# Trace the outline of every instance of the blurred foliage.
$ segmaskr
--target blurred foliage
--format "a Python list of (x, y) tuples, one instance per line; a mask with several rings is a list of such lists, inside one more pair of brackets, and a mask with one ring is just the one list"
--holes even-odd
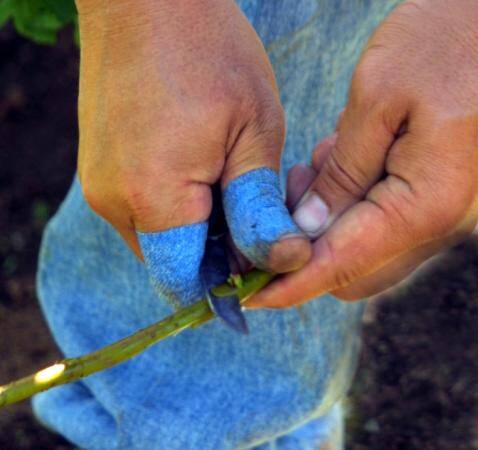
[(60, 29), (69, 26), (73, 26), (75, 43), (79, 44), (79, 37), (77, 15), (74, 0), (0, 0), (0, 27), (11, 20), (18, 33), (40, 44), (55, 44), (57, 40), (57, 34)]
[(43, 227), (51, 216), (51, 209), (49, 205), (46, 201), (42, 200), (35, 200), (32, 206), (32, 218), (34, 223), (39, 226)]
[(2, 271), (5, 276), (10, 276), (15, 273), (15, 272), (18, 267), (18, 260), (16, 256), (14, 255), (8, 255), (4, 260), (2, 264)]

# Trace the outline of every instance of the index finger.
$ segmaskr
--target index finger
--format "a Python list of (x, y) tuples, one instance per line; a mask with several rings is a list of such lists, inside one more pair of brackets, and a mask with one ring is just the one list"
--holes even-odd
[[(443, 183), (434, 187), (418, 182), (413, 185), (404, 178), (390, 174), (386, 179), (375, 185), (364, 199), (345, 212), (314, 244), (312, 257), (308, 264), (300, 270), (279, 278), (266, 288), (258, 293), (247, 302), (246, 307), (251, 308), (267, 307), (272, 308), (281, 308), (299, 304), (325, 293), (347, 286), (361, 278), (374, 273), (399, 256), (429, 241), (447, 235), (460, 219), (462, 206), (459, 202), (436, 204), (437, 189), (445, 189), (448, 195), (443, 194), (442, 198), (450, 197), (451, 188)], [(424, 179), (430, 179), (425, 168), (422, 174)]]

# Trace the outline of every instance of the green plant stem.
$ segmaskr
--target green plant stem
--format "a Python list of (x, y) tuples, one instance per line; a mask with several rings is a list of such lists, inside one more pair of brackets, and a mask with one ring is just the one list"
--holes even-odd
[[(0, 387), (0, 408), (18, 402), (50, 388), (75, 381), (92, 374), (114, 366), (133, 357), (159, 341), (179, 333), (185, 329), (202, 325), (215, 317), (208, 304), (207, 300), (203, 299), (193, 304), (185, 307), (168, 317), (121, 340), (96, 351), (77, 358), (68, 358), (54, 364), (31, 375), (9, 383)], [(237, 293), (242, 302), (265, 286), (273, 279), (275, 275), (257, 270), (253, 270), (243, 277), (241, 286), (237, 288)], [(218, 291), (230, 289), (227, 284), (217, 287)]]

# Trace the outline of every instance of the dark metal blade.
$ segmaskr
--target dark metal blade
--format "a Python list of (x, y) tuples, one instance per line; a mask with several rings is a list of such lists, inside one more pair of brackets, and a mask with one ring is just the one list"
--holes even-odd
[(210, 290), (206, 290), (206, 295), (211, 308), (217, 316), (236, 331), (247, 335), (249, 331), (245, 317), (242, 312), (238, 296), (216, 297)]
[(248, 333), (248, 329), (245, 317), (242, 312), (239, 297), (235, 295), (219, 297), (210, 292), (212, 288), (226, 282), (230, 274), (229, 262), (227, 254), (227, 228), (222, 207), (221, 193), (219, 186), (213, 186), (213, 210), (210, 218), (209, 225), (208, 238), (206, 242), (205, 254), (201, 266), (201, 277), (207, 299), (211, 308), (216, 315), (232, 328), (237, 331), (244, 334)]

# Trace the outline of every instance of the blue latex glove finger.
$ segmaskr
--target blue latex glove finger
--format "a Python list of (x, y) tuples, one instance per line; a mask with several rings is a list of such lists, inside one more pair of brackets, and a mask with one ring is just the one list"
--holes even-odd
[(175, 309), (205, 297), (209, 299), (212, 309), (228, 324), (238, 331), (247, 332), (247, 327), (245, 319), (240, 310), (238, 299), (233, 296), (231, 298), (217, 299), (210, 292), (211, 288), (226, 281), (230, 273), (227, 255), (226, 242), (227, 228), (222, 210), (220, 192), (212, 190), (220, 195), (214, 195), (213, 208), (208, 224), (202, 223), (174, 228), (166, 231), (153, 233), (137, 233), (141, 248), (152, 283), (159, 297), (167, 300)]
[(176, 309), (205, 297), (200, 277), (200, 266), (204, 255), (208, 225), (206, 221), (174, 228), (164, 231), (147, 233), (137, 232), (138, 238), (145, 262), (153, 284), (159, 296), (165, 299)]
[(294, 222), (285, 205), (280, 187), (279, 177), (274, 171), (268, 168), (260, 168), (246, 173), (236, 178), (227, 185), (223, 193), (223, 205), (227, 221), (233, 241), (239, 250), (257, 267), (277, 272), (285, 272), (298, 269), (306, 263), (311, 255), (311, 247), (309, 241), (303, 234)]

